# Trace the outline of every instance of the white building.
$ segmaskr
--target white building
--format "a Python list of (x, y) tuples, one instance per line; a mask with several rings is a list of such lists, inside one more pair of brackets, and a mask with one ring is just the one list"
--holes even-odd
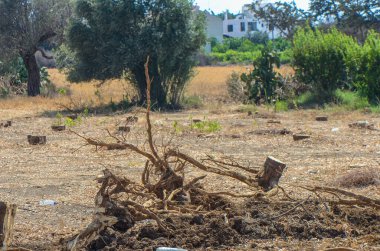
[[(223, 40), (223, 21), (220, 17), (216, 16), (213, 15), (206, 11), (205, 10), (206, 18), (206, 33), (207, 39), (214, 38), (216, 38), (218, 42), (222, 42)], [(205, 51), (208, 53), (211, 52), (211, 45), (208, 41), (205, 47)]]
[(239, 38), (248, 36), (252, 31), (252, 33), (257, 31), (267, 33), (270, 39), (276, 38), (280, 36), (280, 32), (275, 29), (271, 29), (268, 24), (255, 18), (251, 10), (250, 11), (250, 6), (251, 5), (247, 4), (242, 7), (242, 13), (238, 14), (235, 19), (228, 19), (227, 11), (223, 23), (223, 35), (226, 37), (230, 37)]

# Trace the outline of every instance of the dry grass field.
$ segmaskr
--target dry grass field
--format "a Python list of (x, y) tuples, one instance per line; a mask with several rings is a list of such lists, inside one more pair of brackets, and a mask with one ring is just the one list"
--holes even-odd
[[(111, 100), (115, 102), (121, 101), (125, 95), (130, 98), (136, 95), (132, 85), (125, 80), (120, 79), (110, 80), (103, 83), (100, 81), (94, 81), (75, 84), (69, 83), (63, 73), (55, 69), (49, 69), (49, 74), (51, 82), (58, 88), (65, 88), (69, 90), (71, 94), (70, 96), (57, 96), (53, 98), (45, 97), (37, 97), (33, 98), (25, 97), (16, 97), (0, 101), (0, 109), (11, 110), (15, 109), (22, 113), (27, 110), (30, 110), (37, 113), (47, 111), (64, 109), (67, 106), (74, 105), (79, 108), (100, 106), (109, 103)], [(185, 95), (190, 96), (194, 95), (204, 97), (212, 97), (222, 99), (227, 99), (226, 82), (228, 78), (234, 71), (240, 73), (245, 72), (250, 68), (243, 66), (228, 66), (224, 67), (200, 67), (195, 69), (195, 73), (193, 78), (187, 87)], [(294, 73), (291, 67), (286, 66), (278, 70), (283, 75)]]
[[(349, 247), (355, 250), (380, 250), (380, 211), (362, 206), (328, 206), (312, 194), (293, 188), (302, 185), (334, 186), (379, 200), (380, 194), (379, 166), (380, 162), (380, 130), (349, 128), (348, 123), (366, 119), (380, 129), (380, 118), (375, 115), (356, 112), (328, 112), (320, 110), (304, 110), (276, 113), (266, 108), (258, 108), (257, 113), (249, 116), (236, 105), (217, 106), (218, 112), (208, 108), (170, 113), (153, 113), (152, 117), (156, 142), (173, 138), (172, 145), (199, 160), (210, 154), (217, 157), (230, 156), (244, 163), (250, 162), (255, 166), (262, 166), (267, 156), (274, 156), (288, 165), (280, 182), (281, 186), (286, 189), (291, 197), (299, 197), (305, 199), (305, 204), (274, 220), (263, 220), (292, 208), (294, 204), (279, 204), (273, 207), (268, 206), (264, 200), (244, 199), (234, 199), (247, 216), (246, 224), (252, 231), (239, 235), (235, 232), (221, 232), (219, 246), (207, 248), (212, 250), (324, 250), (335, 247)], [(130, 90), (127, 82), (117, 80), (109, 81), (98, 87), (98, 82), (68, 86), (62, 74), (50, 69), (51, 80), (59, 87), (69, 87), (72, 93), (71, 97), (39, 98), (14, 98), (0, 101), (0, 122), (12, 119), (12, 127), (0, 127), (0, 200), (18, 204), (19, 208), (15, 222), (14, 246), (37, 250), (61, 250), (60, 240), (76, 233), (90, 223), (94, 212), (94, 198), (99, 188), (96, 179), (105, 167), (138, 182), (145, 162), (140, 156), (123, 151), (99, 149), (85, 144), (83, 139), (68, 131), (55, 132), (49, 127), (57, 121), (49, 112), (63, 109), (62, 104), (67, 105), (73, 100), (86, 104), (97, 105), (119, 100), (123, 97), (120, 89)], [(233, 70), (244, 71), (245, 67), (201, 67), (187, 90), (188, 95), (208, 95), (225, 97), (225, 80)], [(113, 114), (89, 115), (70, 129), (84, 136), (111, 142), (113, 138), (108, 135), (107, 130), (117, 134), (117, 127), (125, 122), (126, 116), (136, 113), (136, 109), (129, 114)], [(209, 174), (202, 185), (210, 191), (220, 190), (241, 193), (249, 192), (248, 188), (231, 179)], [(139, 121), (127, 136), (127, 141), (142, 147), (146, 144), (144, 134), (146, 127), (143, 113), (137, 113)], [(192, 119), (216, 121), (222, 129), (212, 132), (204, 132), (188, 127)], [(152, 242), (144, 237), (145, 247), (137, 246), (109, 250), (151, 250), (158, 243), (182, 243), (159, 238)], [(275, 135), (261, 132), (285, 129), (295, 133), (308, 133), (312, 138), (301, 141), (293, 141), (292, 135)], [(47, 145), (30, 146), (26, 139), (29, 134), (47, 136)], [(189, 179), (203, 175), (202, 171), (191, 168), (185, 173)], [(40, 206), (39, 201), (44, 199), (55, 200), (58, 204), (54, 206)], [(326, 122), (314, 121), (316, 115), (328, 115), (330, 119)], [(182, 244), (190, 250), (206, 250), (206, 245), (199, 248), (189, 248), (194, 242)], [(234, 245), (228, 241), (230, 237), (228, 233), (236, 237)], [(282, 201), (279, 193), (271, 199)], [(280, 120), (276, 124), (268, 123), (269, 120)], [(101, 89), (101, 96), (95, 94), (97, 88)], [(223, 223), (226, 229), (232, 229), (227, 223)], [(292, 69), (281, 69), (288, 72)]]

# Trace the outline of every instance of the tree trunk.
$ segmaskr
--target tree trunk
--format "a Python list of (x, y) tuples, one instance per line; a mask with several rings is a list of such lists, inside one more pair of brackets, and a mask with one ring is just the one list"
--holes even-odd
[[(151, 94), (151, 99), (152, 107), (159, 108), (165, 107), (167, 104), (165, 89), (163, 88), (156, 60), (152, 58), (149, 64), (149, 68), (150, 78), (152, 79)], [(146, 89), (145, 68), (143, 67), (137, 67), (132, 70), (132, 72), (136, 81), (137, 87), (140, 93), (141, 103), (146, 102)]]
[(7, 250), (7, 248), (11, 245), (11, 241), (13, 236), (13, 230), (14, 220), (16, 212), (16, 205), (11, 204), (11, 205), (4, 202), (0, 202), (0, 247), (2, 247), (2, 250)]
[(22, 57), (26, 68), (28, 73), (28, 77), (27, 90), (28, 96), (38, 96), (40, 93), (40, 70), (37, 64), (37, 62), (34, 53), (30, 53), (32, 54), (27, 54), (23, 56)]

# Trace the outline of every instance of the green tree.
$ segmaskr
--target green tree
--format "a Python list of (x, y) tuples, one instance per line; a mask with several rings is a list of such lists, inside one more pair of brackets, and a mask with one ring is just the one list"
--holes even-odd
[(29, 96), (35, 96), (40, 94), (40, 70), (36, 62), (35, 53), (39, 50), (44, 57), (50, 58), (45, 52), (43, 48), (53, 37), (62, 38), (63, 30), (67, 19), (70, 14), (70, 6), (68, 0), (0, 0), (0, 50), (1, 48), (0, 61), (6, 62), (13, 61), (18, 57), (21, 57), (27, 70), (28, 80), (27, 91)]
[(103, 80), (111, 78), (120, 77), (126, 72), (139, 91), (141, 102), (146, 99), (145, 95), (146, 85), (144, 70), (144, 64), (148, 55), (151, 59), (149, 72), (153, 79), (151, 94), (152, 102), (159, 106), (174, 105), (179, 104), (185, 85), (191, 76), (195, 61), (194, 55), (205, 42), (205, 15), (195, 13), (192, 8), (192, 3), (188, 0), (150, 0), (146, 1), (124, 0), (79, 0), (76, 5), (76, 18), (72, 22), (68, 30), (68, 44), (75, 54), (78, 61), (69, 75), (72, 81), (87, 80), (93, 78)]
[(305, 10), (299, 9), (294, 1), (288, 3), (288, 2), (279, 1), (274, 3), (268, 3), (262, 0), (256, 0), (251, 4), (251, 9), (253, 12), (255, 17), (268, 23), (270, 28), (272, 29), (276, 28), (280, 31), (281, 35), (290, 38), (293, 36), (299, 26), (304, 26), (309, 17), (309, 13)]
[(373, 31), (371, 31), (368, 36), (363, 46), (363, 49), (361, 55), (361, 65), (358, 76), (359, 76), (356, 83), (358, 88), (361, 93), (366, 95), (370, 103), (379, 105), (380, 103), (380, 48), (380, 34)]
[(293, 42), (293, 64), (295, 68), (297, 77), (304, 83), (310, 85), (313, 89), (315, 95), (321, 103), (327, 101), (333, 101), (335, 91), (339, 88), (351, 88), (354, 81), (357, 69), (360, 64), (360, 47), (354, 39), (334, 29), (327, 33), (324, 33), (319, 30), (314, 31), (310, 29), (301, 29), (295, 34)]
[(353, 1), (341, 0), (328, 1), (322, 0), (310, 0), (310, 13), (319, 23), (328, 21), (330, 23), (334, 25), (340, 30), (347, 34), (355, 36), (362, 42), (365, 40), (368, 31), (372, 29), (380, 31), (380, 1), (376, 0), (357, 0)]
[(248, 98), (258, 104), (260, 100), (264, 99), (265, 103), (271, 103), (275, 98), (275, 91), (278, 86), (280, 82), (278, 74), (274, 70), (274, 66), (280, 67), (280, 60), (277, 54), (272, 50), (272, 46), (269, 44), (264, 47), (258, 59), (253, 62), (254, 69), (248, 74), (243, 73), (241, 76), (241, 80), (246, 83), (248, 94)]

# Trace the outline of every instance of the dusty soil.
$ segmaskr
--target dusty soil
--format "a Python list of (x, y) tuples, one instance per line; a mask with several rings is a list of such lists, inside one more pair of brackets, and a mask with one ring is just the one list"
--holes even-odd
[[(290, 185), (315, 184), (335, 186), (339, 177), (358, 170), (371, 168), (378, 173), (380, 160), (380, 131), (351, 128), (347, 124), (360, 120), (367, 120), (380, 129), (380, 118), (376, 115), (356, 113), (329, 113), (329, 122), (317, 122), (314, 118), (324, 112), (315, 110), (286, 112), (275, 114), (263, 109), (255, 116), (239, 113), (232, 106), (205, 110), (190, 111), (175, 113), (153, 113), (157, 142), (166, 141), (174, 136), (173, 144), (193, 157), (200, 158), (206, 154), (217, 156), (228, 155), (256, 166), (262, 165), (268, 155), (274, 156), (287, 164), (287, 170), (279, 183), (289, 191), (293, 189)], [(23, 247), (35, 250), (60, 250), (59, 240), (77, 233), (90, 223), (94, 210), (94, 197), (99, 187), (95, 179), (106, 167), (138, 182), (144, 165), (144, 159), (124, 151), (107, 151), (84, 145), (84, 140), (67, 131), (53, 132), (50, 127), (55, 121), (54, 115), (46, 115), (27, 110), (6, 109), (0, 111), (1, 120), (12, 120), (12, 127), (0, 128), (0, 200), (16, 203), (19, 207), (15, 225), (14, 246)], [(135, 250), (165, 246), (176, 246), (190, 249), (249, 250), (253, 248), (269, 250), (322, 250), (329, 247), (345, 246), (361, 250), (380, 250), (380, 215), (378, 211), (358, 207), (352, 208), (340, 206), (325, 208), (324, 204), (314, 197), (285, 217), (275, 217), (292, 208), (293, 204), (275, 204), (264, 201), (228, 199), (236, 206), (233, 210), (226, 209), (225, 217), (200, 216), (196, 219), (183, 217), (168, 217), (167, 221), (177, 227), (175, 236), (165, 236), (149, 221), (138, 224), (124, 233), (108, 230), (100, 244), (93, 243), (92, 250), (102, 248), (101, 243), (111, 243), (115, 250)], [(129, 114), (92, 115), (70, 129), (85, 136), (112, 141), (105, 129), (115, 132)], [(250, 192), (247, 188), (231, 180), (209, 175), (203, 185), (210, 190), (216, 189), (238, 193)], [(222, 127), (221, 131), (212, 133), (195, 131), (188, 128), (189, 122), (195, 118), (200, 119), (217, 120)], [(128, 136), (128, 141), (141, 146), (145, 144), (145, 124), (142, 113), (137, 115), (141, 118)], [(350, 187), (349, 191), (380, 199), (380, 185), (376, 182), (362, 187)], [(294, 142), (291, 134), (254, 133), (260, 130), (281, 130), (285, 128), (294, 133), (307, 133), (311, 135), (310, 139)], [(47, 135), (47, 145), (29, 146), (26, 137), (30, 135)], [(54, 199), (58, 204), (54, 206), (40, 206), (39, 202), (44, 199)], [(298, 190), (294, 190), (288, 195), (308, 198), (308, 195)], [(188, 177), (199, 176), (199, 170), (188, 170)], [(282, 124), (267, 124), (268, 119), (280, 120)], [(180, 129), (176, 134), (173, 125), (176, 120)]]

